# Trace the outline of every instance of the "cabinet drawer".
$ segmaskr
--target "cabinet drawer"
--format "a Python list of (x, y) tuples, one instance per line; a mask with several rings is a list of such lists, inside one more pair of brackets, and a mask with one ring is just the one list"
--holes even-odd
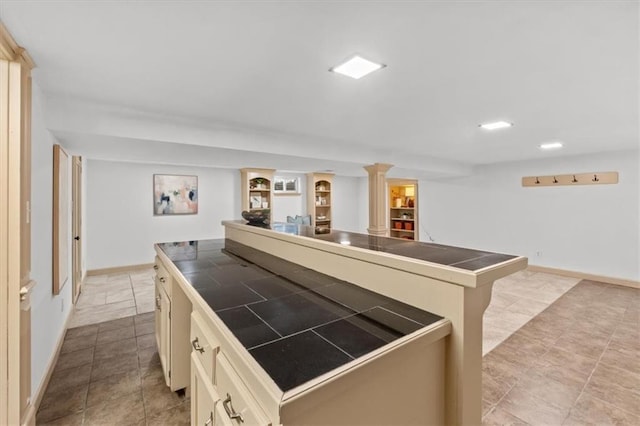
[(205, 371), (211, 382), (215, 384), (215, 372), (216, 354), (219, 349), (219, 343), (216, 338), (212, 335), (202, 317), (198, 312), (193, 312), (191, 315), (190, 339), (192, 347), (192, 353)]
[(233, 368), (223, 353), (219, 353), (217, 357), (216, 372), (216, 387), (220, 400), (217, 404), (216, 409), (216, 415), (222, 414), (226, 421), (221, 422), (221, 424), (237, 426), (240, 425), (269, 425), (270, 423), (260, 407)]

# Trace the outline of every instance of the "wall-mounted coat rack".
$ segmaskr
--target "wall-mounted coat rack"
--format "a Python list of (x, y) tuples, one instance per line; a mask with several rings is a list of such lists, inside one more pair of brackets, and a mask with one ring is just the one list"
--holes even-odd
[(576, 185), (588, 185), (611, 184), (618, 184), (618, 172), (594, 172), (592, 173), (584, 173), (557, 175), (545, 176), (530, 176), (522, 178), (522, 186), (526, 187), (547, 186)]

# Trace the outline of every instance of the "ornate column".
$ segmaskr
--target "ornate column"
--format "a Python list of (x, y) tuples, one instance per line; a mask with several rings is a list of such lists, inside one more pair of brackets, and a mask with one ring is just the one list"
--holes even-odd
[(386, 216), (386, 173), (394, 165), (382, 163), (375, 163), (375, 164), (363, 167), (369, 175), (369, 226), (367, 229), (369, 234), (379, 236), (388, 236), (388, 230)]

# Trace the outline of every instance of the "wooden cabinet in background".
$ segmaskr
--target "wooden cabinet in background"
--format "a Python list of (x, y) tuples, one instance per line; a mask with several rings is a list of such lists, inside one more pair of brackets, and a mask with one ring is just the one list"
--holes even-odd
[(332, 227), (332, 204), (333, 174), (321, 173), (309, 173), (307, 176), (307, 211), (311, 218), (311, 225), (320, 230), (329, 229)]
[(418, 225), (418, 190), (417, 181), (413, 180), (393, 179), (388, 179), (389, 209), (389, 235), (392, 237), (414, 240), (419, 240)]
[(273, 205), (272, 201), (274, 172), (276, 170), (270, 169), (262, 169), (244, 168), (240, 170), (241, 172), (241, 188), (242, 192), (241, 201), (241, 207), (242, 211), (258, 210), (263, 209), (271, 209), (271, 217), (273, 217)]

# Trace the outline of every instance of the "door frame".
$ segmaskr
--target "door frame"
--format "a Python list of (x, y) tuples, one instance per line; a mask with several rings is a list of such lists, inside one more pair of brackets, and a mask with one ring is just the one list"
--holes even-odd
[(73, 303), (75, 304), (82, 290), (82, 245), (83, 241), (82, 234), (82, 157), (78, 156), (72, 156), (72, 228), (73, 238), (72, 242), (73, 246), (72, 253), (72, 291)]
[(30, 278), (30, 182), (31, 164), (30, 151), (31, 81), (30, 72), (34, 65), (26, 51), (17, 45), (5, 27), (0, 23), (0, 121), (0, 210), (0, 232), (4, 237), (0, 241), (0, 294), (0, 358), (7, 361), (0, 363), (0, 424), (35, 424), (35, 415), (30, 398), (31, 363), (30, 346), (30, 322), (24, 319), (30, 318), (29, 293), (34, 284)]

